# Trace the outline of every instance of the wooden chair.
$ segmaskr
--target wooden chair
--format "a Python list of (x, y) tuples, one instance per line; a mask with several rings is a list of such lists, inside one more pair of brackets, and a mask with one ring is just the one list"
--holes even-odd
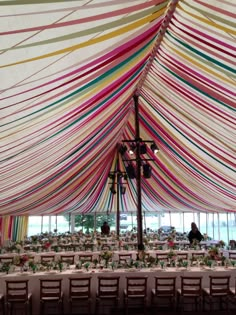
[(230, 251), (228, 252), (229, 256), (229, 259), (234, 260), (236, 260), (236, 251)]
[(2, 294), (0, 294), (0, 313), (1, 311), (0, 315), (1, 314), (5, 315), (5, 306), (4, 295)]
[(144, 314), (146, 314), (147, 300), (147, 276), (142, 276), (144, 277), (126, 277), (126, 288), (124, 291), (124, 302), (126, 314), (128, 314), (129, 307), (130, 308), (137, 308), (142, 307), (144, 312)]
[(45, 314), (46, 308), (50, 306), (54, 306), (57, 310), (57, 314), (63, 314), (63, 300), (62, 283), (62, 279), (40, 279), (40, 315), (41, 315)]
[(177, 290), (177, 308), (181, 310), (182, 313), (185, 310), (184, 306), (187, 305), (191, 306), (192, 309), (194, 305), (195, 311), (203, 310), (202, 309), (202, 277), (181, 276), (181, 288)]
[(175, 309), (176, 307), (176, 277), (155, 277), (155, 288), (152, 289), (151, 294), (151, 306), (154, 307), (167, 307), (169, 310), (170, 308)]
[(234, 287), (230, 287), (230, 306), (232, 306), (232, 311), (234, 311), (235, 313), (236, 309), (236, 277), (235, 280)]
[(73, 314), (74, 309), (75, 310), (77, 315), (81, 309), (81, 311), (83, 310), (87, 312), (84, 314), (91, 314), (91, 277), (82, 277), (80, 278), (69, 278), (69, 306), (70, 314)]
[(61, 261), (70, 265), (74, 265), (75, 261), (75, 255), (61, 255), (60, 257)]
[(118, 259), (120, 265), (121, 264), (127, 264), (127, 260), (128, 261), (132, 259), (132, 254), (128, 253), (126, 254), (125, 252), (124, 254), (120, 253), (118, 254), (119, 260)]
[(230, 239), (229, 244), (231, 250), (236, 248), (236, 241), (235, 240), (231, 240)]
[(111, 246), (107, 244), (102, 244), (101, 249), (102, 250), (109, 250), (107, 251), (111, 250)]
[(85, 262), (92, 262), (93, 260), (93, 255), (91, 254), (80, 254), (82, 255), (78, 255), (79, 260)]
[(225, 305), (225, 307), (226, 311), (229, 311), (229, 307), (230, 287), (230, 275), (226, 275), (228, 276), (209, 276), (210, 281), (209, 286), (208, 288), (204, 288), (203, 291), (203, 305), (205, 310), (206, 310), (206, 306), (208, 303), (210, 311), (212, 311), (216, 309), (215, 305), (219, 304), (219, 306), (217, 310), (223, 310)]
[(119, 282), (120, 278), (119, 276), (115, 277), (107, 277), (99, 276), (98, 279), (98, 286), (96, 296), (96, 314), (99, 314), (101, 310), (103, 312), (100, 314), (104, 314), (105, 309), (111, 309), (111, 307), (117, 309), (118, 305), (119, 297)]
[(186, 253), (178, 252), (177, 250), (176, 254), (177, 252), (177, 259), (188, 260), (188, 253)]
[(156, 258), (160, 261), (162, 261), (167, 262), (168, 260), (168, 253), (158, 253), (160, 252), (156, 253)]
[(93, 243), (85, 243), (84, 246), (84, 250), (88, 250), (93, 251), (94, 245)]
[(192, 258), (193, 260), (197, 260), (205, 257), (205, 252), (192, 252)]
[(6, 308), (7, 314), (8, 314), (12, 315), (14, 311), (14, 313), (18, 313), (18, 310), (23, 308), (25, 314), (32, 314), (32, 294), (28, 292), (28, 280), (6, 280)]
[(53, 262), (55, 259), (55, 255), (42, 255), (41, 254), (40, 259), (41, 264)]
[(5, 256), (3, 257), (4, 256), (0, 257), (0, 263), (11, 263), (11, 265), (14, 261), (14, 257), (10, 256)]

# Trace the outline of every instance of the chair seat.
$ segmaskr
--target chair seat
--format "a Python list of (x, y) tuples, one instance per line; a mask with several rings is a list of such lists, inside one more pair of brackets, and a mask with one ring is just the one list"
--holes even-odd
[(22, 296), (16, 294), (14, 295), (8, 296), (8, 302), (11, 303), (15, 302), (19, 303), (19, 302), (23, 303), (24, 302), (28, 302), (32, 297), (32, 293), (28, 293), (28, 294), (27, 298), (22, 299)]
[(138, 290), (134, 290), (134, 291), (129, 290), (129, 294), (127, 294), (127, 290), (125, 288), (124, 293), (126, 296), (129, 296), (129, 298), (142, 298), (146, 297), (146, 295), (141, 293), (142, 292), (138, 292)]
[(98, 298), (105, 299), (117, 299), (117, 295), (115, 293), (114, 295), (110, 294), (100, 294), (99, 296), (97, 295)]
[(165, 289), (158, 290), (154, 289), (151, 290), (153, 291), (151, 291), (153, 295), (156, 295), (160, 296), (158, 295), (165, 296), (173, 296), (173, 291), (172, 291)]
[[(226, 296), (229, 294), (225, 292), (218, 292), (220, 293), (215, 293), (211, 295), (216, 297), (219, 296)], [(210, 295), (210, 288), (203, 288), (203, 293), (206, 293), (204, 294)]]
[[(187, 297), (196, 297), (194, 296), (198, 297), (199, 295), (199, 293), (197, 289), (195, 294), (192, 289), (191, 292), (187, 293), (185, 292), (184, 296)], [(182, 293), (181, 289), (177, 289), (177, 293), (181, 295)]]
[(61, 298), (55, 297), (45, 297), (40, 299), (42, 300), (40, 301), (46, 301), (44, 302), (49, 301), (57, 301), (61, 300)]

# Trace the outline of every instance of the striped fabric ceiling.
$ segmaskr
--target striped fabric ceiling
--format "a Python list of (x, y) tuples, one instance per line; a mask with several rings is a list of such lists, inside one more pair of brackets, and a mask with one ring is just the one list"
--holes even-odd
[[(118, 153), (118, 143), (135, 139), (135, 124), (134, 95), (138, 95), (140, 137), (144, 140), (154, 140), (161, 151), (154, 156), (148, 144), (147, 154), (142, 158), (151, 159), (152, 178), (141, 178), (143, 211), (185, 211), (236, 212), (235, 151), (235, 118), (236, 74), (235, 69), (236, 25), (236, 4), (234, 0), (181, 0), (177, 1), (149, 0), (27, 0), (0, 0), (0, 99), (0, 144), (0, 215), (27, 215), (73, 213), (116, 212), (118, 206), (122, 212), (137, 210), (137, 192), (135, 179), (128, 179), (125, 195), (111, 194), (109, 172), (119, 168), (123, 172), (127, 164)], [(131, 159), (126, 153), (125, 159)]]

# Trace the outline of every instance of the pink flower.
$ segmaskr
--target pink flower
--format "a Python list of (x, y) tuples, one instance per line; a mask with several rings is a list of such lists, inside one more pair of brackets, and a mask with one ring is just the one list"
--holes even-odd
[(174, 247), (174, 242), (173, 241), (169, 241), (168, 244), (169, 247)]

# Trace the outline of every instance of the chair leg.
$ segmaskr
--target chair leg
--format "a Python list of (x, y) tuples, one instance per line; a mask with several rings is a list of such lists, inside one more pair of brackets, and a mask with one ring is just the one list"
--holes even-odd
[(42, 300), (40, 303), (40, 315), (43, 315), (44, 313), (44, 304)]

